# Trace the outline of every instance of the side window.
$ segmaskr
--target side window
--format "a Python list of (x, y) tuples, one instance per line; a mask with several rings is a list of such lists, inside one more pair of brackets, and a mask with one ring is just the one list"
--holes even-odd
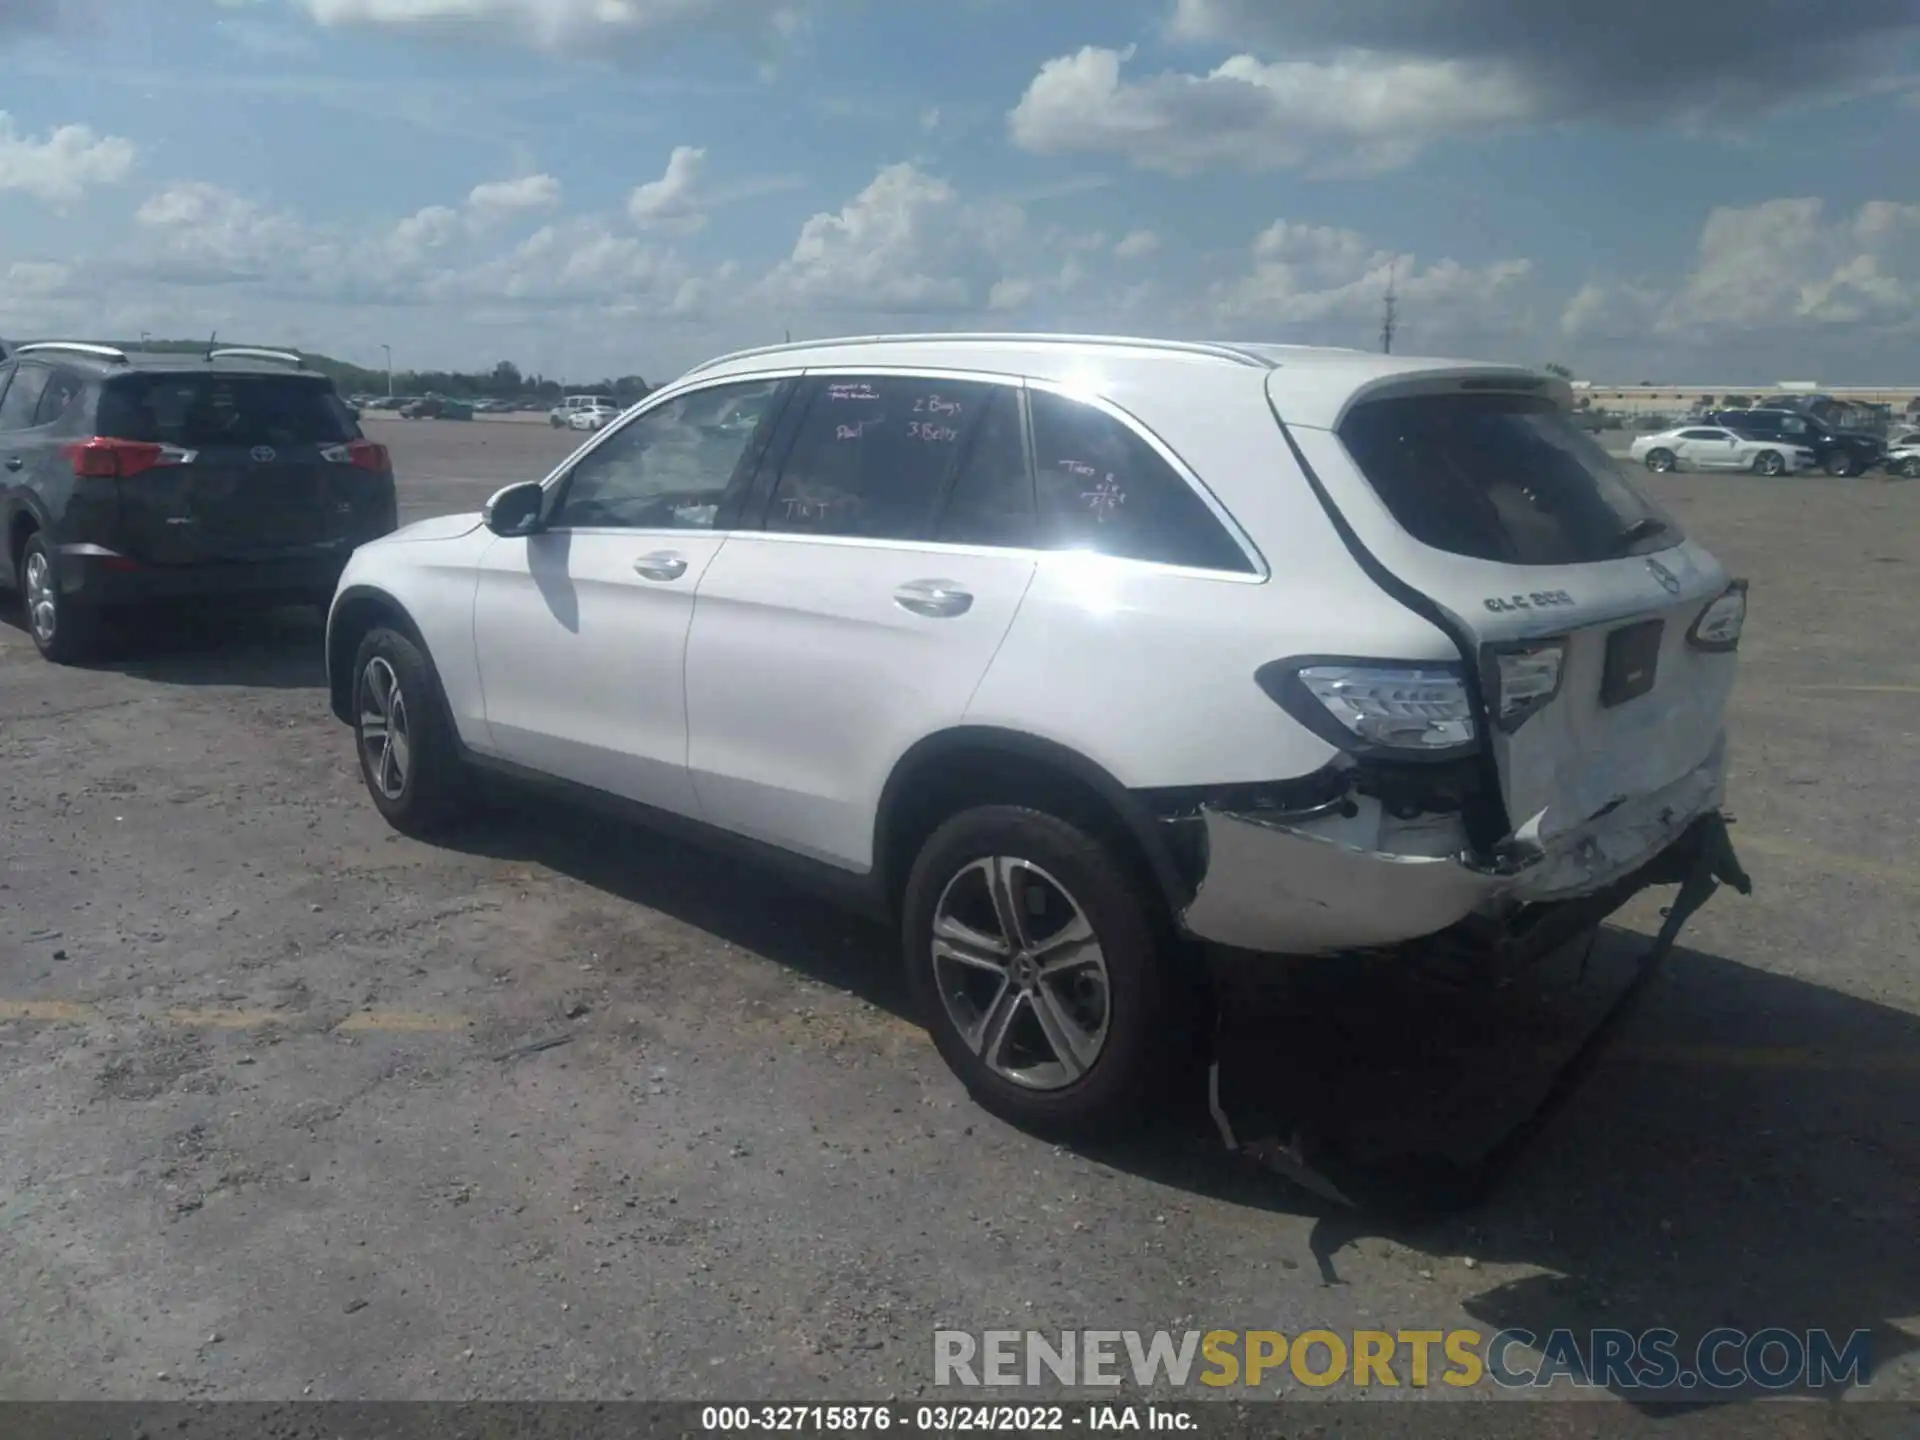
[(1019, 393), (1011, 387), (994, 387), (984, 412), (968, 441), (933, 536), (938, 542), (1027, 549), (1035, 544), (1034, 491), (1023, 440)]
[(764, 527), (771, 532), (908, 540), (930, 540), (938, 510), (970, 438), (987, 409), (995, 387), (975, 382), (877, 375), (870, 377), (822, 378), (810, 384), (806, 408), (781, 467)]
[(20, 430), (31, 427), (36, 408), (49, 379), (49, 372), (41, 367), (23, 363), (18, 368), (13, 380), (0, 402), (0, 430)]
[(1199, 568), (1244, 572), (1252, 569), (1245, 555), (1195, 491), (1141, 438), (1120, 421), (1088, 405), (1036, 389), (1030, 394), (1041, 543), (1049, 548), (1090, 550), (1117, 557)]
[(567, 477), (565, 494), (552, 523), (558, 527), (713, 529), (718, 510), (760, 426), (765, 422), (784, 381), (770, 380), (706, 388), (680, 396), (631, 421), (582, 458)]
[(38, 402), (32, 423), (37, 426), (52, 424), (64, 415), (81, 393), (85, 382), (74, 372), (62, 369), (53, 371)]
[(1697, 429), (1681, 431), (1680, 438), (1690, 440), (1721, 440), (1727, 437), (1725, 432), (1717, 430)]

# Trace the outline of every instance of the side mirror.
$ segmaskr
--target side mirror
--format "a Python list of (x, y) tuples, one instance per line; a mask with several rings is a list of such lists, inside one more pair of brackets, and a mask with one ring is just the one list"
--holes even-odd
[(547, 493), (539, 482), (521, 482), (504, 488), (491, 497), (482, 511), (482, 521), (489, 530), (502, 537), (526, 536), (539, 531)]

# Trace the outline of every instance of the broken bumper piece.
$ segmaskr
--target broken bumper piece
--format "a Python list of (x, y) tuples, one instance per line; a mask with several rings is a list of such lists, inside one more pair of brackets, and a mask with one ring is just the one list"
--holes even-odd
[(1620, 802), (1600, 816), (1542, 842), (1539, 816), (1510, 839), (1497, 863), (1479, 864), (1458, 847), (1423, 845), (1430, 853), (1409, 853), (1355, 842), (1353, 825), (1338, 819), (1297, 822), (1203, 808), (1207, 860), (1195, 897), (1180, 917), (1186, 931), (1197, 938), (1242, 950), (1300, 955), (1380, 948), (1436, 934), (1469, 919), (1606, 892), (1678, 842), (1699, 819), (1717, 813), (1724, 795), (1724, 750), (1717, 746), (1707, 761), (1660, 792)]

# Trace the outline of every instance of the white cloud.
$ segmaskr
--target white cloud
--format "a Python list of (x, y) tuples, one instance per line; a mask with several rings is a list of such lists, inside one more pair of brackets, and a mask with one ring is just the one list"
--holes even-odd
[(1114, 247), (1115, 256), (1124, 260), (1142, 259), (1151, 256), (1161, 248), (1161, 239), (1154, 231), (1138, 228), (1124, 236)]
[(1241, 277), (1213, 286), (1209, 296), (1214, 324), (1244, 335), (1260, 323), (1296, 327), (1301, 340), (1323, 343), (1368, 343), (1377, 329), (1390, 282), (1398, 296), (1400, 317), (1409, 342), (1429, 347), (1449, 339), (1512, 333), (1528, 324), (1524, 292), (1533, 272), (1529, 260), (1507, 259), (1476, 267), (1445, 258), (1422, 266), (1417, 256), (1380, 247), (1352, 230), (1280, 220), (1261, 233), (1252, 247), (1252, 265)]
[(136, 249), (136, 264), (154, 278), (184, 284), (213, 284), (255, 279), (302, 262), (311, 249), (311, 238), (297, 219), (205, 182), (182, 182), (158, 192), (140, 206), (134, 219), (145, 236)]
[(478, 216), (486, 220), (557, 208), (562, 201), (561, 183), (551, 175), (540, 172), (511, 179), (483, 183), (473, 188), (468, 197), (468, 206)]
[(662, 178), (638, 186), (629, 197), (628, 212), (634, 223), (644, 228), (658, 226), (696, 231), (706, 223), (704, 193), (707, 154), (706, 149), (681, 145), (672, 150)]
[(799, 0), (295, 0), (317, 22), (326, 26), (361, 26), (460, 34), (510, 43), (529, 43), (544, 50), (595, 53), (698, 28), (732, 28), (782, 38), (791, 36), (803, 23)]
[(87, 125), (61, 125), (40, 138), (21, 133), (10, 115), (0, 111), (0, 192), (11, 190), (25, 193), (62, 208), (80, 199), (89, 187), (115, 184), (126, 178), (135, 163), (135, 147), (125, 138), (99, 135)]
[(1005, 202), (966, 202), (948, 182), (905, 162), (883, 168), (871, 183), (839, 211), (818, 213), (803, 223), (791, 255), (762, 280), (754, 293), (765, 301), (798, 309), (927, 313), (1008, 309), (1032, 299), (1039, 283), (1032, 277), (1008, 273), (1030, 259), (1030, 236), (1024, 211)]
[(1245, 54), (1232, 57), (1205, 75), (1164, 73), (1131, 80), (1122, 75), (1134, 52), (1092, 46), (1046, 62), (1008, 117), (1010, 138), (1023, 149), (1044, 154), (1091, 152), (1120, 154), (1141, 167), (1179, 174), (1221, 165), (1256, 171), (1295, 167), (1386, 166), (1403, 163), (1437, 134), (1496, 129), (1527, 118), (1535, 106), (1524, 85), (1503, 69), (1448, 61), (1396, 60), (1370, 55), (1349, 55), (1324, 64), (1292, 61), (1267, 64)]

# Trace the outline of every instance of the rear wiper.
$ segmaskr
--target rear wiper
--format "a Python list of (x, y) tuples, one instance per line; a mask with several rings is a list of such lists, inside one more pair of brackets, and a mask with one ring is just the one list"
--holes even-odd
[(1620, 531), (1615, 538), (1616, 548), (1624, 551), (1641, 541), (1668, 531), (1671, 527), (1668, 522), (1653, 516), (1647, 516), (1633, 522)]

